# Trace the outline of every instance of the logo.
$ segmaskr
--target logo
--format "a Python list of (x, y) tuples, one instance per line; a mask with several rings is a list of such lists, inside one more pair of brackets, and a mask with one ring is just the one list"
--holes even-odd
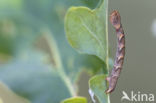
[(155, 98), (154, 99), (154, 94), (150, 93), (149, 94), (143, 93), (142, 93), (139, 91), (137, 92), (131, 91), (129, 96), (125, 91), (122, 91), (123, 97), (122, 95), (121, 101), (128, 100), (126, 101), (140, 102), (153, 102)]

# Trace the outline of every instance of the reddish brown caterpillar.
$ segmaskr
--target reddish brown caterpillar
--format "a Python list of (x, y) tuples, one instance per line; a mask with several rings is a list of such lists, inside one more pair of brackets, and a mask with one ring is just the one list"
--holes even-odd
[(115, 89), (117, 82), (118, 79), (123, 65), (125, 53), (125, 37), (123, 29), (121, 24), (121, 20), (119, 12), (115, 10), (115, 11), (112, 12), (110, 16), (110, 21), (112, 25), (113, 25), (116, 30), (117, 38), (118, 39), (117, 42), (117, 48), (115, 60), (113, 68), (110, 76), (108, 78), (107, 76), (107, 80), (109, 83), (109, 87), (107, 91), (106, 89), (106, 93), (111, 93)]

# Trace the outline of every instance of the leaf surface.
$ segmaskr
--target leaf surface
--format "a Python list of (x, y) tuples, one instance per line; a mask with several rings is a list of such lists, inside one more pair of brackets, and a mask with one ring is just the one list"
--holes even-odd
[(12, 91), (5, 85), (1, 82), (0, 83), (0, 103), (31, 103), (29, 101), (22, 97), (17, 95)]
[(62, 100), (71, 96), (69, 89), (58, 71), (56, 71), (56, 68), (51, 68), (51, 66), (49, 65), (45, 65), (45, 63), (41, 60), (44, 60), (44, 57), (40, 56), (39, 57), (35, 51), (36, 54), (32, 54), (28, 53), (28, 58), (20, 59), (14, 61), (9, 64), (1, 66), (0, 71), (0, 81), (2, 81), (4, 83), (12, 90), (17, 94), (29, 100), (33, 103), (58, 103)]
[(106, 75), (97, 75), (93, 77), (89, 80), (89, 82), (90, 94), (92, 98), (92, 99), (95, 103), (94, 95), (97, 97), (100, 103), (110, 103), (109, 98), (109, 94), (108, 96), (105, 92), (107, 88), (107, 84), (105, 80), (106, 79)]
[(104, 0), (99, 7), (93, 10), (90, 9), (86, 7), (71, 7), (68, 11), (66, 15), (65, 22), (65, 27), (67, 39), (71, 46), (80, 52), (84, 53), (98, 56), (99, 58), (105, 62), (107, 58), (108, 51), (107, 32), (107, 0)]
[(72, 97), (74, 98), (69, 98), (63, 101), (62, 103), (87, 103), (87, 102), (86, 98), (82, 97)]

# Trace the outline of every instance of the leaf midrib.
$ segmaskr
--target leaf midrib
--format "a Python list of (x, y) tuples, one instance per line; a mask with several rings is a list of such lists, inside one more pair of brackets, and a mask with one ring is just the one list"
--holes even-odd
[(84, 22), (80, 16), (80, 20), (82, 24), (87, 30), (91, 36), (95, 39), (102, 49), (103, 51), (104, 49), (102, 45), (102, 41), (101, 43), (100, 40), (96, 35), (95, 33), (91, 31), (91, 29), (87, 27), (87, 26)]

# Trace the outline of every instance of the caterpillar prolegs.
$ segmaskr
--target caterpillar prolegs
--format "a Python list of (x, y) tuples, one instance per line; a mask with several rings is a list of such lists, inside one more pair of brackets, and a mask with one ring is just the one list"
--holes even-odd
[(119, 12), (115, 10), (115, 11), (112, 12), (110, 16), (110, 21), (114, 28), (115, 28), (117, 36), (117, 48), (115, 60), (113, 68), (110, 76), (108, 77), (107, 78), (108, 83), (109, 81), (109, 86), (107, 90), (106, 89), (106, 93), (110, 93), (115, 89), (117, 82), (118, 79), (123, 65), (125, 53), (125, 37), (123, 29), (121, 24), (121, 20)]

